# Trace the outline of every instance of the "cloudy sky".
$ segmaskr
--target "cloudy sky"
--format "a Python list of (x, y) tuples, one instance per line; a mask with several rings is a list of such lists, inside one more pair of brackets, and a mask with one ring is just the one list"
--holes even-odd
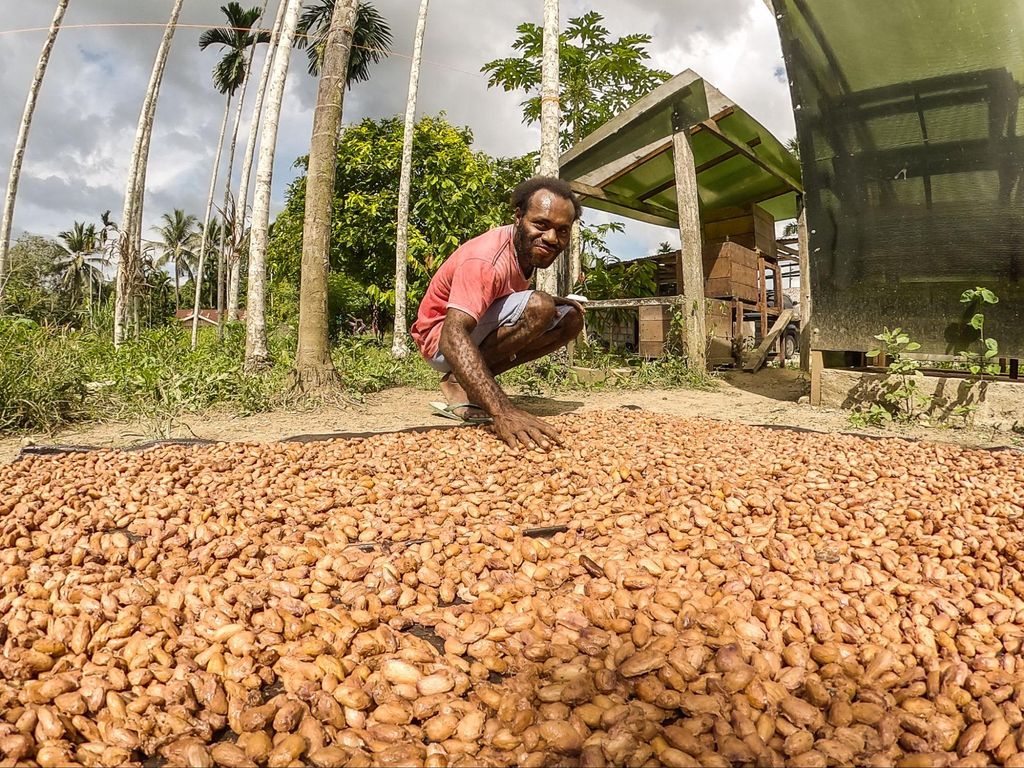
[[(53, 235), (79, 221), (96, 221), (109, 208), (119, 220), (128, 164), (140, 106), (172, 0), (71, 0), (38, 101), (22, 172), (13, 231)], [(652, 36), (650, 65), (674, 73), (690, 68), (698, 72), (784, 140), (794, 134), (791, 104), (775, 22), (763, 0), (561, 0), (561, 22), (590, 10), (600, 12), (613, 36), (642, 32)], [(526, 94), (490, 89), (480, 67), (491, 59), (510, 55), (517, 25), (525, 21), (541, 22), (542, 0), (502, 3), (491, 0), (432, 0), (427, 25), (417, 114), (447, 113), (449, 121), (472, 128), (477, 149), (502, 157), (531, 151), (539, 145), (539, 127), (522, 124), (520, 104)], [(197, 44), (201, 29), (221, 23), (220, 0), (185, 0), (180, 24), (173, 45), (161, 93), (149, 163), (145, 209), (147, 237), (162, 213), (177, 208), (202, 216), (224, 101), (211, 84), (210, 72), (219, 55), (213, 47), (202, 53)], [(56, 4), (55, 0), (0, 0), (0, 182), (5, 183), (27, 90)], [(418, 0), (373, 0), (394, 31), (394, 54), (376, 67), (369, 82), (356, 85), (345, 99), (344, 122), (403, 114)], [(308, 151), (316, 84), (307, 73), (304, 52), (293, 58), (284, 105), (274, 174), (273, 215), (282, 207), (286, 185), (294, 178), (293, 159)], [(679, 242), (669, 229), (633, 223), (609, 242), (616, 254), (628, 259), (654, 251), (660, 241)], [(609, 218), (592, 212), (584, 218), (597, 224)], [(249, 118), (245, 118), (239, 143), (243, 147)]]

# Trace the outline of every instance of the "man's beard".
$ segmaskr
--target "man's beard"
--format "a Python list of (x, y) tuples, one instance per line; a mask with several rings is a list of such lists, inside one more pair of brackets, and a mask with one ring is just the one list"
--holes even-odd
[(517, 259), (522, 267), (525, 259), (526, 265), (523, 269), (524, 276), (528, 278), (533, 274), (534, 268), (531, 262), (531, 247), (523, 225), (516, 225), (514, 232), (513, 243)]
[[(513, 239), (513, 243), (516, 255), (521, 265), (525, 262), (527, 266), (523, 269), (524, 276), (529, 278), (536, 269), (532, 262), (532, 245), (526, 232), (525, 226), (521, 224), (515, 227)], [(558, 251), (559, 256), (562, 251)]]

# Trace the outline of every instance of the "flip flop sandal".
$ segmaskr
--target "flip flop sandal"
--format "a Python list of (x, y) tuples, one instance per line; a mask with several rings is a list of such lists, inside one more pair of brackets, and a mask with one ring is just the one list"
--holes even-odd
[(460, 416), (455, 412), (461, 409), (466, 409), (473, 408), (481, 410), (479, 406), (469, 403), (448, 404), (441, 402), (431, 402), (430, 405), (438, 416), (468, 424), (491, 424), (494, 420), (489, 416)]

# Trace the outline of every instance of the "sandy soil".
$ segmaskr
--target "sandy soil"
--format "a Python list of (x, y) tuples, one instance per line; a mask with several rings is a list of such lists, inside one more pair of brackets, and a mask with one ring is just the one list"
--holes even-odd
[[(631, 406), (686, 417), (699, 417), (755, 424), (795, 427), (830, 432), (846, 432), (907, 437), (955, 443), (973, 447), (1022, 446), (1021, 436), (1009, 433), (964, 429), (941, 429), (924, 427), (853, 430), (849, 425), (847, 412), (812, 407), (797, 402), (810, 389), (806, 375), (795, 370), (765, 369), (754, 375), (738, 372), (725, 373), (715, 391), (696, 391), (683, 389), (597, 392), (562, 392), (547, 398), (518, 396), (516, 400), (524, 408), (539, 415), (552, 415)], [(281, 410), (244, 417), (216, 412), (184, 417), (175, 425), (170, 437), (234, 441), (270, 441), (311, 434), (383, 432), (413, 427), (453, 425), (451, 421), (435, 416), (427, 402), (439, 399), (438, 393), (415, 389), (397, 388), (366, 396), (364, 403), (299, 411)], [(140, 422), (91, 423), (59, 434), (0, 439), (0, 464), (14, 460), (24, 445), (83, 445), (101, 447), (129, 447), (158, 439), (153, 426)]]

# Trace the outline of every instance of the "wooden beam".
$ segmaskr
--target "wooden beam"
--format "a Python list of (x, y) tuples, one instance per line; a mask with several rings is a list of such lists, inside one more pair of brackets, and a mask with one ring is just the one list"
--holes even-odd
[(673, 160), (681, 251), (677, 263), (677, 284), (685, 300), (682, 311), (685, 324), (684, 343), (688, 367), (702, 373), (707, 370), (707, 351), (706, 316), (702, 251), (702, 230), (700, 218), (700, 204), (693, 152), (689, 142), (689, 126), (684, 124), (680, 114), (673, 114)]
[(672, 141), (666, 141), (661, 144), (651, 151), (640, 156), (624, 168), (618, 171), (610, 177), (600, 182), (598, 186), (603, 187), (610, 184), (644, 164), (672, 149)]
[(671, 219), (675, 218), (677, 213), (661, 206), (640, 202), (604, 189), (577, 181), (571, 181), (570, 186), (578, 195), (597, 199), (643, 212), (653, 216)]
[(586, 309), (607, 309), (630, 308), (645, 306), (673, 306), (685, 304), (685, 297), (681, 295), (676, 296), (632, 298), (604, 300), (589, 300), (583, 304)]
[(769, 350), (792, 319), (794, 314), (792, 309), (785, 309), (779, 316), (768, 333), (757, 348), (751, 352), (744, 363), (743, 370), (753, 373), (760, 369), (766, 361)]
[(744, 144), (736, 141), (722, 132), (718, 125), (710, 120), (701, 123), (704, 129), (708, 131), (729, 147), (733, 148), (763, 170), (784, 182), (791, 190), (799, 193), (803, 191), (802, 185), (787, 174), (771, 167), (768, 163), (759, 157)]
[(824, 366), (823, 359), (823, 352), (815, 350), (810, 353), (810, 375), (811, 381), (810, 406), (821, 406), (821, 379)]
[[(695, 171), (698, 176), (702, 173), (715, 167), (728, 160), (740, 155), (740, 151), (735, 149), (730, 149), (729, 151), (704, 163), (696, 167)], [(674, 178), (663, 183), (639, 196), (638, 200), (645, 201), (661, 193), (670, 189), (674, 186)], [(761, 144), (761, 137), (756, 137), (747, 144), (752, 147)]]
[(810, 371), (811, 321), (811, 312), (810, 269), (808, 231), (806, 220), (806, 209), (803, 209), (798, 219), (798, 242), (800, 273), (800, 332), (799, 336), (800, 354), (800, 368), (804, 371)]

